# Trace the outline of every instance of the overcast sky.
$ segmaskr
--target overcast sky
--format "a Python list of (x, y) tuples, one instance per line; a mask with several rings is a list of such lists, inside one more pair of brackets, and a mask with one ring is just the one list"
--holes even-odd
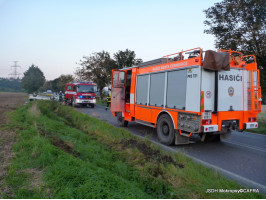
[(23, 68), (19, 71), (23, 73), (32, 63), (38, 66), (44, 73), (47, 80), (51, 80), (63, 74), (72, 74), (78, 66), (76, 63), (84, 56), (96, 52), (104, 50), (112, 54), (120, 50), (130, 49), (135, 51), (137, 57), (146, 61), (183, 50), (199, 47), (206, 49), (215, 49), (214, 44), (214, 37), (203, 33), (205, 28), (203, 22), (205, 18), (203, 11), (221, 0), (122, 0), (0, 0), (0, 77), (6, 77), (11, 73), (10, 66), (13, 65), (13, 61), (19, 61), (18, 64)]

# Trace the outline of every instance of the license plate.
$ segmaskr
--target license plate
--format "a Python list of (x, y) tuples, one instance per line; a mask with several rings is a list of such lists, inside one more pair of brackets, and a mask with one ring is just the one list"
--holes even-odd
[(203, 114), (202, 118), (205, 119), (211, 119), (211, 112), (203, 112)]
[(214, 127), (209, 127), (209, 131), (213, 131), (214, 129)]
[(82, 101), (85, 103), (89, 103), (89, 101)]
[(254, 128), (254, 124), (250, 124), (250, 128)]

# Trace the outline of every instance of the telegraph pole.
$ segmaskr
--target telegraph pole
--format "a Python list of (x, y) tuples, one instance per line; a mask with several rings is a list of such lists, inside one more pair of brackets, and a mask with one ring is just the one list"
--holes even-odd
[(15, 65), (11, 66), (11, 70), (13, 72), (9, 74), (10, 78), (16, 79), (20, 77), (18, 76), (21, 75), (18, 71), (17, 69), (22, 67), (18, 65), (17, 64), (18, 61), (14, 61), (14, 64)]

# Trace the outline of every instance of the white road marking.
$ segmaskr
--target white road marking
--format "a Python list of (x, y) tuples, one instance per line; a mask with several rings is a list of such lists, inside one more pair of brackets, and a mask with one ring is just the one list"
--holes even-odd
[(264, 137), (266, 137), (266, 135), (257, 133), (250, 132), (246, 132), (245, 130), (245, 133), (259, 136)]
[(257, 147), (245, 144), (242, 143), (229, 141), (227, 140), (228, 141), (223, 141), (224, 143), (228, 143), (233, 145), (237, 145), (243, 147), (251, 149), (258, 151), (262, 151), (262, 152), (266, 153), (266, 149), (264, 149)]

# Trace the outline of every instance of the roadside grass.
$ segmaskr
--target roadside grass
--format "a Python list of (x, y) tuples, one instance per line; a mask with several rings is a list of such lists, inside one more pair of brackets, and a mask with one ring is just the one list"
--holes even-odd
[[(13, 147), (16, 155), (13, 161), (9, 174), (6, 179), (6, 186), (9, 187), (11, 195), (3, 195), (3, 198), (105, 198), (172, 198), (177, 196), (173, 189), (165, 181), (157, 179), (151, 176), (142, 177), (138, 172), (137, 168), (128, 164), (125, 158), (121, 157), (119, 152), (112, 151), (105, 145), (98, 142), (89, 135), (69, 126), (65, 125), (66, 121), (62, 118), (58, 117), (44, 107), (46, 103), (42, 102), (43, 106), (40, 113), (36, 107), (36, 102), (21, 108), (13, 115), (13, 122), (12, 126), (16, 126), (16, 129), (20, 131), (17, 144)], [(32, 187), (30, 174), (25, 172), (27, 169), (37, 169), (43, 171), (42, 183), (37, 187)]]
[(106, 100), (105, 99), (101, 100), (102, 99), (97, 99), (96, 104), (104, 106), (106, 106)]
[[(163, 152), (159, 147), (146, 140), (142, 140), (137, 138), (124, 129), (114, 127), (106, 123), (75, 111), (72, 107), (63, 106), (56, 102), (37, 101), (20, 108), (12, 115), (12, 121), (9, 126), (15, 128), (18, 134), (17, 142), (14, 147), (15, 155), (9, 173), (5, 180), (10, 192), (2, 196), (6, 198), (130, 198), (265, 198), (265, 196), (255, 193), (206, 193), (206, 189), (231, 189), (238, 190), (244, 187), (226, 179), (213, 170), (204, 167), (194, 162), (180, 153), (176, 154)], [(36, 169), (42, 172), (42, 176), (37, 187), (33, 187), (30, 174), (26, 172), (30, 169)]]
[(266, 118), (258, 118), (258, 123), (259, 125), (257, 129), (250, 129), (246, 131), (250, 132), (258, 133), (266, 135)]
[(266, 105), (262, 105), (261, 108), (261, 113), (259, 113), (257, 117), (258, 123), (258, 128), (256, 129), (250, 129), (246, 131), (251, 132), (252, 132), (266, 135)]

